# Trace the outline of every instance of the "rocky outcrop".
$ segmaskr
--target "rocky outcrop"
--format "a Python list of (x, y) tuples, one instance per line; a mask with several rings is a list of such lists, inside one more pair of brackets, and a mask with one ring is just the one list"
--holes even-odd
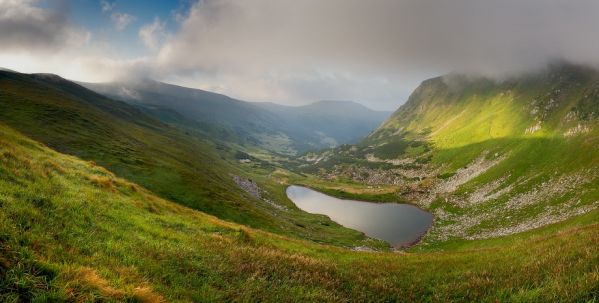
[(232, 174), (232, 178), (239, 187), (252, 196), (260, 200), (277, 209), (282, 210), (287, 210), (287, 207), (278, 204), (270, 199), (266, 198), (267, 192), (260, 188), (258, 184), (254, 181), (250, 179), (243, 178)]

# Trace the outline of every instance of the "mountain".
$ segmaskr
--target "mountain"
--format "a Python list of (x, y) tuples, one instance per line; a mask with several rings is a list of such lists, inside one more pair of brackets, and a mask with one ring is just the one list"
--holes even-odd
[(342, 144), (355, 143), (367, 136), (383, 122), (391, 113), (383, 111), (374, 111), (358, 103), (349, 101), (319, 101), (307, 105), (294, 107), (281, 105), (273, 103), (255, 103), (260, 107), (274, 113), (279, 117), (284, 119), (291, 129), (305, 129), (306, 132), (318, 133), (322, 135), (322, 145), (319, 147), (333, 147)]
[[(358, 189), (357, 196), (390, 188), (377, 182), (402, 175), (408, 183), (397, 184), (391, 196), (420, 205), (435, 214), (435, 224), (421, 244), (406, 251), (392, 252), (380, 242), (334, 224), (328, 217), (301, 212), (283, 196), (288, 183), (314, 182), (314, 176), (296, 174), (257, 160), (242, 164), (235, 160), (236, 151), (213, 142), (211, 137), (190, 135), (129, 104), (112, 100), (55, 75), (0, 72), (0, 275), (0, 302), (96, 302), (296, 301), (300, 302), (377, 301), (539, 301), (586, 302), (596, 300), (599, 232), (597, 202), (597, 132), (592, 93), (599, 78), (594, 71), (561, 68), (554, 73), (503, 83), (466, 79), (455, 88), (444, 78), (427, 81), (392, 118), (363, 142), (326, 151), (309, 167), (326, 171), (326, 164), (336, 163), (332, 178), (350, 169), (345, 178), (317, 179), (314, 187), (330, 184), (343, 189)], [(369, 178), (358, 185), (350, 178)], [(367, 176), (376, 171), (387, 175)], [(424, 125), (409, 123), (420, 119)]]
[[(51, 74), (28, 74), (0, 71), (0, 122), (57, 151), (91, 161), (117, 175), (139, 184), (161, 197), (191, 208), (196, 209), (223, 219), (283, 234), (312, 239), (317, 241), (347, 245), (367, 239), (363, 234), (344, 228), (324, 217), (308, 214), (297, 209), (284, 195), (284, 186), (270, 180), (275, 168), (269, 164), (257, 160), (243, 166), (235, 158), (237, 151), (218, 144), (206, 138), (188, 134), (153, 117), (126, 103), (109, 99), (72, 82)], [(245, 184), (250, 184), (252, 188), (244, 188)]]
[[(559, 62), (540, 72), (522, 75), (501, 81), (453, 74), (424, 81), (403, 105), (382, 125), (359, 144), (307, 155), (298, 169), (315, 174), (328, 180), (329, 184), (313, 184), (325, 190), (339, 189), (340, 185), (365, 195), (370, 192), (385, 193), (387, 199), (418, 205), (433, 212), (436, 222), (424, 241), (432, 244), (449, 239), (483, 239), (512, 234), (540, 227), (593, 211), (599, 207), (599, 72), (590, 68)], [(353, 184), (365, 184), (373, 189), (352, 189)], [(345, 196), (352, 196), (346, 189)]]
[(296, 107), (285, 106), (268, 103), (254, 103), (241, 101), (222, 95), (201, 90), (182, 87), (146, 79), (128, 83), (95, 84), (83, 83), (81, 84), (99, 93), (140, 107), (143, 111), (160, 119), (165, 122), (199, 131), (216, 139), (228, 142), (237, 142), (243, 145), (256, 146), (280, 154), (290, 155), (356, 141), (367, 135), (379, 125), (389, 113), (374, 111), (353, 102), (318, 102), (308, 106)]
[[(132, 302), (281, 301), (304, 302), (431, 301), (453, 302), (478, 301), (592, 302), (596, 297), (598, 280), (596, 268), (599, 252), (596, 248), (599, 232), (595, 213), (537, 231), (486, 241), (454, 242), (436, 250), (410, 253), (384, 252), (362, 252), (269, 233), (225, 221), (162, 198), (141, 186), (119, 177), (95, 163), (57, 152), (0, 123), (0, 302)], [(57, 96), (51, 85), (35, 76), (12, 76), (12, 80), (3, 75), (0, 84), (1, 99), (16, 98), (15, 102), (2, 104), (3, 110), (28, 100), (18, 98), (14, 92), (31, 97), (42, 95), (49, 104), (38, 103), (46, 111), (55, 99), (73, 99), (67, 93)], [(8, 82), (25, 80), (31, 87), (26, 95), (22, 87), (10, 93)], [(55, 122), (45, 120), (39, 128), (57, 131)], [(92, 101), (88, 123), (97, 122)], [(64, 103), (72, 114), (76, 112), (71, 100)], [(26, 119), (25, 111), (12, 111), (13, 115)], [(128, 107), (122, 106), (118, 112), (128, 114)], [(49, 119), (38, 112), (35, 117)], [(104, 99), (106, 105), (116, 106)]]

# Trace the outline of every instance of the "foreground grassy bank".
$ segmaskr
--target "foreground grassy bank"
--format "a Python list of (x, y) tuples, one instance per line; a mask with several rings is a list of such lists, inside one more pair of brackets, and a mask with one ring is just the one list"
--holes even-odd
[(599, 213), (595, 211), (567, 222), (513, 236), (481, 241), (448, 242), (443, 245), (418, 248), (418, 253), (378, 253), (358, 252), (275, 235), (224, 221), (160, 198), (139, 186), (117, 177), (99, 166), (57, 153), (5, 127), (0, 125), (0, 302), (32, 301), (136, 301), (149, 302), (172, 301), (398, 301), (597, 301), (599, 289)]

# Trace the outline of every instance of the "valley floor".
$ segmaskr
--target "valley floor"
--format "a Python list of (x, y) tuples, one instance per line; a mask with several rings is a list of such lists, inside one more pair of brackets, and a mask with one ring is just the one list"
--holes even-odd
[(378, 202), (392, 202), (414, 204), (434, 214), (436, 223), (420, 244), (435, 246), (440, 243), (461, 239), (486, 239), (514, 234), (560, 222), (596, 210), (599, 206), (599, 169), (597, 149), (588, 139), (580, 138), (565, 140), (558, 138), (545, 139), (513, 139), (491, 140), (454, 150), (436, 149), (426, 165), (414, 165), (416, 159), (403, 155), (403, 163), (387, 164), (381, 168), (355, 155), (339, 161), (339, 153), (326, 155), (334, 165), (321, 165), (319, 173), (290, 177), (292, 183), (298, 183), (337, 197)]

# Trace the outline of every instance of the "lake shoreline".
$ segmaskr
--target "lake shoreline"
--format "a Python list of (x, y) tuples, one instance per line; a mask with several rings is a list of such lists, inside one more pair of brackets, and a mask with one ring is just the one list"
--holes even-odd
[[(326, 188), (321, 188), (308, 184), (291, 184), (287, 185), (287, 189), (291, 186), (296, 186), (305, 187), (321, 193), (327, 195), (335, 197), (342, 200), (348, 200), (362, 202), (380, 204), (399, 204), (410, 205), (415, 207), (425, 212), (429, 212), (429, 210), (423, 208), (419, 205), (408, 201), (390, 201), (370, 200), (362, 198), (353, 198), (335, 195), (333, 191), (337, 191), (345, 193), (350, 195), (359, 197), (363, 195), (357, 194), (353, 194), (342, 190)], [(326, 192), (330, 190), (332, 192)]]
[(414, 204), (390, 202), (377, 202), (339, 198), (320, 191), (314, 187), (301, 184), (291, 184), (285, 190), (287, 197), (301, 210), (310, 213), (326, 215), (333, 221), (347, 228), (362, 232), (368, 237), (386, 242), (391, 250), (404, 250), (420, 243), (434, 225), (434, 215)]

